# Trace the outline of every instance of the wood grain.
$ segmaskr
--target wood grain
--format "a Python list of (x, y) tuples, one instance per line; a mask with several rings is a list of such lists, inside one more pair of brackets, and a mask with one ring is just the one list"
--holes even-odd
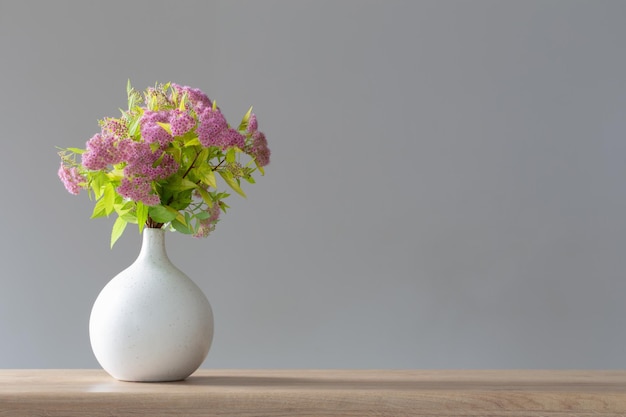
[(381, 416), (501, 416), (520, 417), (547, 416), (554, 417), (577, 416), (626, 416), (626, 371), (457, 371), (273, 370), (200, 370), (185, 381), (170, 383), (133, 383), (116, 381), (100, 370), (0, 370), (0, 416), (244, 416), (280, 416), (289, 417), (312, 416), (352, 416), (356, 417)]

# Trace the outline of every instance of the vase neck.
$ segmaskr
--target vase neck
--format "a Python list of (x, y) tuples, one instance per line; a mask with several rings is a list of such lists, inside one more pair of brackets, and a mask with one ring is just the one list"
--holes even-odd
[(165, 230), (158, 228), (144, 228), (143, 233), (142, 231), (143, 237), (141, 250), (138, 258), (168, 258), (167, 255), (165, 245)]

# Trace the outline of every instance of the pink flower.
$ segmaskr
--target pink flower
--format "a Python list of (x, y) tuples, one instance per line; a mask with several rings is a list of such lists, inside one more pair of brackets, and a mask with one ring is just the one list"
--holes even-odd
[(171, 84), (172, 88), (176, 90), (179, 96), (179, 101), (185, 93), (187, 93), (188, 101), (194, 109), (198, 112), (203, 109), (212, 107), (212, 103), (208, 96), (199, 89), (192, 88), (187, 86), (181, 86), (175, 83)]
[(86, 181), (85, 177), (81, 175), (76, 167), (68, 167), (61, 162), (60, 167), (58, 171), (58, 175), (60, 179), (63, 183), (68, 192), (75, 195), (78, 195), (81, 188), (83, 188), (80, 183), (85, 183)]
[(248, 121), (247, 130), (247, 132), (252, 133), (256, 132), (258, 128), (258, 124), (257, 119), (255, 114), (253, 113)]
[[(124, 169), (124, 173), (127, 178), (138, 176), (146, 177), (148, 181), (154, 181), (163, 179), (172, 175), (178, 171), (179, 167), (173, 156), (160, 150), (152, 151), (148, 143), (141, 142), (130, 142), (127, 152), (127, 164)], [(159, 159), (161, 159), (158, 165), (154, 166)]]
[(258, 165), (262, 167), (268, 165), (270, 161), (270, 155), (271, 153), (268, 147), (267, 140), (265, 136), (262, 132), (256, 131), (252, 136), (252, 141), (251, 146), (248, 152), (256, 161)]
[(149, 110), (145, 112), (140, 121), (140, 127), (141, 135), (147, 143), (158, 143), (164, 147), (172, 142), (173, 138), (165, 129), (158, 124), (158, 122), (165, 123), (169, 123), (169, 112), (165, 111), (154, 112)]
[(134, 201), (140, 201), (147, 205), (156, 205), (160, 204), (160, 199), (158, 195), (154, 194), (152, 187), (152, 182), (167, 178), (178, 171), (179, 166), (172, 155), (165, 153), (161, 150), (152, 151), (149, 144), (144, 142), (136, 142), (131, 140), (124, 143), (124, 149), (126, 153), (126, 160), (127, 164), (124, 169), (124, 177), (116, 190), (121, 196)]
[(259, 166), (262, 167), (269, 165), (271, 152), (269, 148), (264, 148), (256, 150), (255, 159)]
[(131, 179), (127, 177), (123, 178), (121, 184), (117, 188), (117, 192), (124, 197), (136, 201), (140, 201), (149, 206), (157, 205), (160, 204), (159, 196), (152, 193), (151, 181), (144, 177), (137, 176)]
[(220, 146), (224, 149), (232, 147), (237, 147), (241, 149), (245, 148), (245, 137), (236, 130), (231, 128), (230, 128), (222, 132), (220, 136), (219, 143), (220, 141)]
[(100, 170), (106, 168), (107, 166), (119, 163), (123, 160), (123, 156), (116, 144), (116, 139), (112, 136), (104, 136), (97, 134), (87, 141), (87, 150), (82, 156), (82, 165), (86, 168), (92, 170)]
[(253, 141), (251, 146), (259, 148), (262, 147), (267, 147), (268, 143), (264, 133), (259, 131), (256, 131), (252, 136)]
[(192, 130), (195, 126), (196, 123), (194, 118), (186, 112), (177, 109), (171, 111), (169, 117), (169, 121), (171, 128), (172, 134), (175, 136), (181, 136)]
[(208, 108), (202, 111), (199, 115), (199, 125), (196, 130), (200, 142), (204, 147), (217, 146), (221, 146), (220, 134), (229, 127), (225, 118), (219, 110), (214, 111)]
[(206, 238), (214, 229), (219, 220), (220, 212), (219, 200), (213, 203), (213, 207), (208, 209), (207, 211), (210, 215), (210, 217), (204, 220), (200, 221), (200, 224), (194, 236), (199, 238), (202, 237)]

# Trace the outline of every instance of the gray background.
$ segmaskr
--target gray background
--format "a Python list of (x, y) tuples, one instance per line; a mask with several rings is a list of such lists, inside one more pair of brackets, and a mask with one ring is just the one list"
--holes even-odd
[(231, 209), (207, 241), (168, 234), (170, 258), (200, 285), (212, 303), (216, 319), (215, 343), (203, 367), (229, 368), (623, 368), (626, 364), (626, 164), (626, 1), (215, 1), (109, 1), (105, 2), (0, 0), (0, 72), (1, 204), (0, 368), (59, 368), (98, 367), (89, 347), (88, 319), (92, 303), (107, 281), (135, 260), (141, 236), (130, 227), (112, 252), (108, 246), (112, 219), (89, 220), (93, 205), (86, 196), (69, 195), (57, 178), (58, 161), (55, 146), (80, 146), (99, 129), (96, 121), (124, 107), (127, 78), (139, 89), (168, 80), (202, 89), (236, 122), (252, 104), (274, 155), (265, 177), (246, 189), (249, 198), (230, 197)]

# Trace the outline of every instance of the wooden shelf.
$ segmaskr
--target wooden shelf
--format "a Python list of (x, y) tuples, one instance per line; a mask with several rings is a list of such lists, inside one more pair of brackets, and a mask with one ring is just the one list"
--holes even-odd
[(185, 381), (170, 383), (133, 383), (116, 381), (100, 370), (0, 370), (0, 416), (221, 416), (257, 417), (270, 416), (296, 417), (303, 416), (439, 416), (513, 416), (517, 417), (614, 416), (626, 415), (626, 371), (414, 371), (316, 370), (200, 370)]

